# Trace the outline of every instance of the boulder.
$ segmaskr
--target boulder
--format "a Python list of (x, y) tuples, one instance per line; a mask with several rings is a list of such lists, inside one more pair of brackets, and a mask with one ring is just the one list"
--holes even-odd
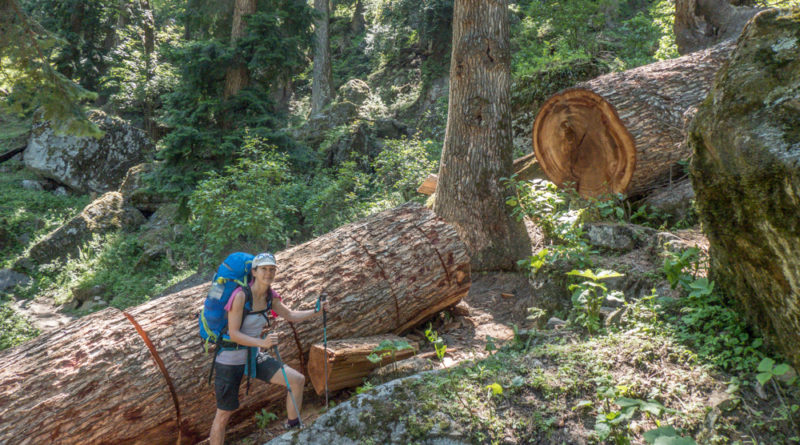
[(131, 126), (121, 119), (109, 116), (99, 111), (92, 111), (88, 117), (106, 134), (100, 139), (56, 134), (47, 121), (39, 120), (35, 122), (23, 159), (27, 167), (43, 177), (52, 179), (82, 193), (95, 192), (100, 193), (115, 190), (119, 187), (129, 168), (149, 158), (154, 151), (154, 145), (144, 132)]
[(655, 234), (655, 230), (646, 227), (630, 224), (600, 223), (588, 223), (583, 226), (584, 237), (591, 245), (605, 249), (625, 252), (633, 250), (636, 247), (642, 246), (649, 236)]
[(699, 108), (688, 137), (694, 152), (691, 171), (698, 213), (710, 244), (710, 272), (718, 287), (727, 297), (737, 300), (750, 321), (760, 329), (767, 341), (782, 351), (795, 367), (800, 366), (800, 62), (800, 8), (789, 11), (770, 10), (759, 13), (745, 27), (729, 63), (718, 73), (715, 84), (707, 99)]
[(4, 293), (12, 289), (18, 285), (26, 285), (32, 280), (28, 276), (14, 271), (10, 269), (0, 269), (0, 294)]
[(153, 213), (160, 207), (165, 204), (170, 202), (170, 199), (166, 196), (147, 188), (144, 179), (145, 175), (152, 173), (157, 166), (153, 163), (142, 163), (131, 167), (127, 172), (120, 186), (119, 191), (127, 204), (145, 213)]
[(96, 234), (102, 234), (121, 229), (126, 230), (134, 230), (146, 221), (143, 215), (136, 209), (125, 205), (122, 195), (117, 192), (108, 192), (85, 207), (81, 213), (51, 233), (30, 248), (29, 257), (40, 264), (48, 263), (54, 260), (63, 258), (69, 255), (77, 255), (81, 246)]
[(371, 91), (368, 84), (364, 81), (360, 79), (351, 79), (339, 88), (337, 96), (341, 101), (346, 101), (356, 105), (361, 105), (368, 99), (371, 94)]
[(657, 211), (662, 214), (669, 215), (669, 220), (673, 223), (687, 219), (691, 213), (695, 196), (691, 181), (687, 179), (675, 182), (674, 184), (658, 189), (649, 194), (644, 200), (644, 204)]
[[(475, 442), (463, 425), (440, 412), (434, 412), (418, 403), (415, 391), (426, 374), (439, 371), (430, 371), (420, 374), (395, 380), (372, 389), (338, 405), (316, 419), (314, 423), (303, 429), (291, 431), (271, 440), (268, 445), (306, 444), (313, 445), (377, 443), (391, 444), (406, 443), (417, 443), (431, 445), (464, 445)], [(419, 419), (423, 419), (428, 428), (420, 432)]]

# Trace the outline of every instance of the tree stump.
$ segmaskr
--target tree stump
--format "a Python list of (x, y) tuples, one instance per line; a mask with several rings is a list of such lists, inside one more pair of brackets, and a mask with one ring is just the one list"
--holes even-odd
[(684, 143), (687, 123), (710, 89), (716, 72), (729, 56), (736, 42), (728, 41), (714, 47), (678, 58), (655, 63), (623, 72), (607, 74), (558, 93), (547, 100), (538, 113), (533, 126), (533, 149), (540, 166), (549, 179), (559, 186), (571, 183), (583, 197), (594, 197), (610, 193), (640, 194), (658, 186), (678, 161), (689, 158), (690, 150)]
[[(143, 304), (124, 313), (112, 307), (76, 321), (62, 329), (0, 353), (0, 443), (113, 444), (144, 443), (193, 443), (207, 436), (216, 409), (212, 388), (206, 384), (212, 356), (204, 355), (197, 331), (197, 315), (209, 286), (202, 285)], [(466, 248), (453, 229), (428, 210), (416, 205), (404, 205), (343, 227), (276, 255), (279, 269), (274, 286), (288, 306), (295, 309), (312, 309), (320, 292), (327, 291), (332, 308), (328, 315), (328, 337), (332, 339), (402, 332), (465, 297), (470, 285), (470, 266)], [(280, 323), (274, 328), (279, 336), (281, 357), (294, 368), (299, 370), (311, 345), (322, 340), (322, 316), (295, 325)], [(263, 407), (283, 401), (286, 393), (283, 387), (254, 382), (248, 395), (241, 394), (241, 407), (231, 418), (231, 429), (243, 421), (252, 422), (252, 415)], [(153, 361), (158, 356), (164, 371)]]
[(329, 392), (360, 385), (365, 377), (374, 369), (413, 356), (418, 348), (415, 342), (408, 342), (412, 349), (396, 350), (393, 355), (387, 351), (375, 353), (383, 359), (378, 363), (371, 362), (367, 357), (384, 341), (404, 341), (403, 338), (393, 335), (377, 336), (328, 341), (327, 352), (322, 343), (315, 344), (310, 348), (309, 357), (308, 373), (312, 384), (319, 396), (324, 393), (326, 385), (325, 363), (327, 359), (327, 387)]

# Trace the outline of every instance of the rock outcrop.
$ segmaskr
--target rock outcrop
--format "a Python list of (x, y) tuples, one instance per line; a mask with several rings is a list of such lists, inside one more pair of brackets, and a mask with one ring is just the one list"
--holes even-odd
[(689, 142), (694, 152), (691, 170), (698, 211), (710, 243), (711, 271), (718, 287), (729, 297), (738, 300), (750, 321), (759, 327), (767, 340), (782, 351), (796, 366), (800, 366), (800, 56), (800, 8), (789, 11), (770, 10), (759, 13), (744, 29), (730, 61), (720, 72), (708, 98), (699, 109), (689, 135)]
[(126, 205), (121, 194), (117, 192), (108, 192), (85, 207), (81, 213), (49, 234), (42, 240), (32, 246), (29, 252), (30, 258), (41, 264), (48, 263), (68, 255), (77, 255), (81, 246), (92, 238), (96, 234), (102, 234), (121, 229), (130, 230), (137, 228), (146, 221), (143, 215), (136, 209)]
[(57, 135), (47, 122), (42, 120), (35, 123), (23, 157), (27, 167), (43, 177), (52, 179), (80, 193), (96, 192), (103, 193), (118, 189), (129, 168), (146, 160), (154, 152), (154, 145), (144, 132), (129, 125), (119, 118), (110, 117), (99, 111), (94, 111), (88, 116), (105, 134), (101, 139), (61, 135)]

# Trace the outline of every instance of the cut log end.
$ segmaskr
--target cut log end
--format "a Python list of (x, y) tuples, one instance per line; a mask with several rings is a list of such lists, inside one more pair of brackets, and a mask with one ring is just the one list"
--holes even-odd
[(619, 117), (614, 107), (599, 95), (589, 90), (577, 88), (564, 91), (551, 97), (541, 108), (535, 120), (533, 130), (533, 146), (535, 155), (542, 169), (551, 181), (560, 187), (571, 184), (583, 197), (596, 197), (604, 194), (626, 192), (635, 168), (636, 152), (634, 139)]

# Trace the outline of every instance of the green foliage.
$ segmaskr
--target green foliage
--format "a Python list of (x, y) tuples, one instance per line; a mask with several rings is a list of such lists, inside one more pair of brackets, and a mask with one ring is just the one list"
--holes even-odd
[(512, 71), (515, 79), (533, 75), (541, 71), (547, 71), (553, 64), (562, 66), (579, 65), (597, 59), (616, 70), (623, 70), (677, 55), (672, 35), (672, 18), (675, 4), (666, 0), (646, 3), (631, 1), (605, 0), (601, 1), (581, 0), (565, 2), (555, 0), (522, 2), (512, 8), (516, 16), (512, 24)]
[(390, 340), (388, 339), (383, 341), (377, 346), (373, 350), (367, 357), (368, 360), (373, 363), (378, 364), (382, 362), (384, 357), (391, 357), (391, 360), (394, 365), (395, 372), (397, 370), (396, 363), (395, 352), (413, 348), (406, 340)]
[[(196, 183), (209, 171), (221, 171), (229, 162), (237, 157), (249, 134), (269, 141), (291, 155), (293, 163), (306, 168), (313, 160), (312, 155), (279, 129), (285, 119), (274, 107), (270, 94), (271, 90), (278, 87), (291, 75), (305, 69), (305, 52), (310, 46), (311, 9), (306, 3), (280, 0), (271, 0), (259, 6), (259, 12), (248, 16), (245, 34), (234, 42), (229, 39), (215, 39), (175, 42), (162, 49), (165, 59), (179, 68), (180, 81), (171, 93), (164, 95), (163, 123), (173, 130), (161, 140), (158, 157), (164, 161), (157, 177), (159, 187), (180, 197), (187, 197)], [(226, 73), (232, 66), (245, 65), (249, 71), (250, 85), (231, 97), (223, 97)]]
[(278, 416), (275, 414), (266, 410), (266, 408), (262, 408), (260, 412), (257, 412), (254, 416), (257, 425), (259, 429), (265, 429), (268, 427), (269, 423), (278, 419)]
[(697, 274), (699, 268), (700, 250), (695, 247), (682, 250), (680, 252), (664, 251), (663, 270), (668, 281), (673, 289), (680, 285), (685, 288), (693, 281)]
[(291, 230), (297, 227), (298, 209), (290, 199), (294, 191), (293, 177), (288, 164), (288, 156), (256, 136), (247, 140), (242, 150), (243, 156), (237, 159), (234, 164), (225, 167), (222, 174), (212, 172), (199, 184), (189, 199), (189, 207), (192, 213), (191, 230), (203, 244), (209, 257), (216, 257), (233, 244), (260, 246), (259, 250), (279, 250), (293, 234)]
[(661, 426), (655, 429), (648, 431), (643, 434), (643, 437), (648, 445), (696, 445), (696, 441), (692, 438), (680, 436), (677, 430), (673, 426)]
[[(72, 196), (60, 197), (46, 191), (28, 190), (21, 187), (22, 180), (36, 178), (31, 172), (24, 170), (12, 172), (0, 174), (0, 194), (3, 198), (0, 202), (0, 268), (9, 268), (20, 254), (38, 240), (76, 215), (90, 202), (87, 196)], [(9, 161), (3, 165), (9, 166), (18, 165), (15, 161)]]
[(776, 365), (774, 360), (767, 357), (765, 357), (759, 364), (757, 368), (758, 373), (756, 377), (757, 381), (762, 385), (764, 385), (774, 377), (783, 375), (790, 370), (790, 366), (784, 363)]
[(386, 147), (378, 155), (373, 163), (378, 188), (388, 195), (395, 193), (399, 194), (399, 202), (405, 202), (411, 200), (421, 201), (425, 197), (416, 192), (417, 187), (423, 182), (427, 175), (438, 170), (438, 164), (439, 154), (435, 148), (440, 146), (433, 141), (429, 140), (422, 141), (416, 138), (411, 139), (389, 140), (385, 141)]
[(28, 321), (10, 306), (10, 301), (4, 299), (0, 299), (0, 351), (17, 345), (36, 337), (39, 333), (38, 329), (34, 328)]
[[(577, 270), (573, 270), (567, 273), (567, 275), (580, 277), (588, 279), (578, 284), (573, 284), (569, 286), (569, 290), (572, 291), (573, 319), (577, 324), (585, 328), (591, 334), (597, 333), (601, 328), (600, 313), (600, 309), (604, 300), (609, 296), (607, 287), (600, 280), (624, 276), (617, 272), (606, 270), (600, 270), (596, 272), (588, 269), (582, 271)], [(622, 296), (621, 292), (613, 292), (611, 295), (618, 298)]]
[[(60, 50), (69, 45), (65, 40), (47, 31), (20, 8), (15, 0), (9, 0), (0, 5), (0, 74), (0, 91), (5, 97), (0, 103), (0, 112), (29, 115), (36, 109), (40, 109), (44, 118), (50, 120), (55, 131), (61, 134), (66, 133), (79, 136), (102, 136), (102, 132), (87, 119), (82, 101), (95, 99), (96, 95), (71, 79), (69, 73), (65, 74), (54, 68), (53, 64), (58, 64)], [(66, 2), (71, 8), (84, 2)], [(99, 9), (90, 7), (94, 12)], [(63, 60), (76, 61), (68, 58)]]
[(688, 298), (675, 302), (666, 302), (666, 319), (671, 323), (675, 338), (692, 346), (700, 356), (729, 372), (745, 372), (755, 368), (758, 361), (764, 356), (759, 349), (764, 343), (760, 338), (754, 338), (750, 332), (745, 321), (739, 313), (727, 305), (718, 292), (714, 292), (714, 282), (704, 277), (694, 278), (699, 270), (707, 267), (700, 264), (699, 249), (691, 248), (677, 253), (667, 252), (664, 263), (664, 272), (673, 288), (679, 284), (687, 293)]
[(575, 263), (580, 267), (591, 266), (590, 254), (594, 252), (589, 244), (583, 239), (582, 224), (582, 216), (585, 211), (585, 203), (573, 191), (560, 189), (550, 181), (538, 179), (520, 183), (515, 176), (500, 179), (516, 194), (508, 198), (506, 202), (512, 209), (512, 215), (518, 218), (527, 217), (541, 228), (547, 238), (553, 241), (547, 248), (547, 252), (543, 255), (539, 253), (527, 259), (520, 260), (518, 264), (523, 267), (531, 267), (535, 272), (548, 262), (563, 260)]
[(442, 361), (446, 352), (447, 348), (443, 338), (439, 337), (438, 333), (434, 330), (430, 324), (427, 329), (424, 331), (425, 335), (428, 340), (434, 347), (438, 360)]

